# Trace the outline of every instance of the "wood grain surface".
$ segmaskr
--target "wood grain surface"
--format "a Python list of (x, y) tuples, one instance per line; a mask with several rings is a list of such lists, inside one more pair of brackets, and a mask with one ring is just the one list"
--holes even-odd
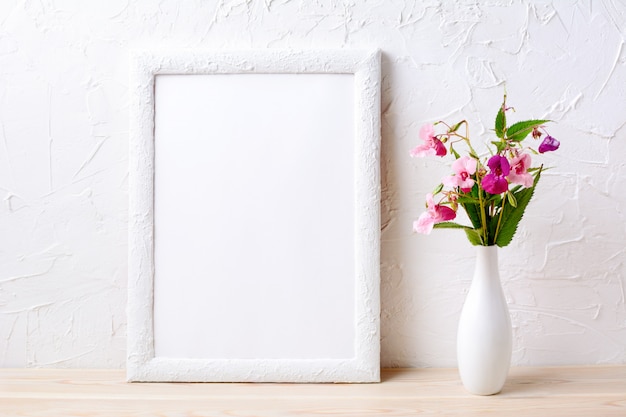
[(383, 382), (379, 384), (318, 384), (126, 383), (123, 370), (0, 369), (0, 416), (93, 417), (157, 416), (174, 417), (226, 416), (230, 417), (277, 416), (529, 416), (599, 417), (626, 416), (626, 366), (590, 366), (581, 367), (513, 368), (503, 390), (499, 395), (484, 397), (470, 395), (464, 391), (455, 369), (385, 369), (382, 374)]

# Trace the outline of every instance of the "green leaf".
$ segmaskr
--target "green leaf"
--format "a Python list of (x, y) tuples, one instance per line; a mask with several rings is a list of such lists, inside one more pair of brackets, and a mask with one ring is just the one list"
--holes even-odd
[(488, 229), (487, 237), (488, 243), (488, 245), (493, 245), (495, 244), (494, 240), (496, 236), (496, 232), (498, 225), (498, 216), (494, 216), (489, 218), (489, 222), (487, 223)]
[(516, 141), (518, 142), (523, 140), (532, 132), (534, 128), (539, 126), (549, 121), (550, 120), (538, 119), (530, 120), (518, 122), (512, 125), (508, 128), (506, 132), (508, 140)]
[(491, 142), (496, 148), (496, 153), (498, 154), (500, 153), (506, 148), (507, 144), (506, 142), (502, 141), (493, 141)]
[(470, 194), (464, 194), (460, 193), (457, 199), (457, 202), (462, 205), (467, 204), (477, 204), (479, 203), (479, 199), (471, 196)]
[(477, 246), (483, 245), (483, 243), (480, 235), (478, 231), (474, 229), (469, 228), (465, 228), (465, 232), (467, 236), (468, 239), (472, 245)]
[(517, 201), (517, 208), (510, 205), (505, 206), (503, 210), (499, 232), (495, 239), (495, 243), (500, 247), (505, 247), (511, 242), (516, 232), (525, 210), (533, 195), (536, 186), (540, 178), (541, 170), (539, 170), (535, 176), (533, 186), (530, 188), (524, 188), (514, 194)]
[(440, 222), (442, 223), (437, 223), (432, 227), (440, 229), (463, 229), (467, 235), (468, 239), (472, 245), (482, 245), (482, 240), (478, 231), (468, 226), (466, 226), (453, 222)]
[(474, 228), (481, 228), (482, 224), (481, 225), (480, 213), (479, 211), (480, 207), (478, 203), (461, 203), (461, 207), (462, 206), (466, 212)]
[(483, 199), (483, 203), (484, 202), (486, 206), (493, 202), (495, 206), (496, 205), (499, 205), (502, 199), (500, 195), (501, 194), (491, 194), (487, 192), (486, 191)]
[(501, 139), (503, 139), (506, 128), (505, 104), (505, 102), (504, 101), (497, 114), (495, 122), (495, 128), (496, 136)]
[(517, 207), (517, 201), (513, 193), (511, 192), (507, 192), (507, 199), (510, 205), (514, 207)]
[(469, 228), (469, 226), (465, 226), (454, 222), (450, 222), (446, 221), (447, 222), (442, 222), (434, 224), (433, 228), (452, 229), (464, 229)]
[(450, 145), (450, 151), (454, 156), (457, 160), (458, 159), (460, 158), (460, 154), (454, 149), (452, 143)]
[(476, 230), (468, 226), (464, 226), (460, 224), (452, 222), (442, 222), (440, 223), (436, 223), (432, 228), (439, 229), (461, 229), (465, 230), (467, 237), (471, 244), (475, 246), (481, 245), (484, 243), (480, 237), (480, 233)]
[(454, 125), (449, 129), (449, 133), (451, 133), (456, 132), (463, 123), (465, 121), (461, 121)]
[(436, 195), (443, 190), (443, 186), (444, 187), (442, 183), (441, 183), (432, 191), (433, 196)]
[(470, 192), (458, 197), (458, 201), (465, 211), (472, 224), (475, 229), (480, 229), (482, 226), (480, 215), (480, 206), (479, 201), (480, 201), (478, 193), (479, 192), (478, 185), (475, 183)]

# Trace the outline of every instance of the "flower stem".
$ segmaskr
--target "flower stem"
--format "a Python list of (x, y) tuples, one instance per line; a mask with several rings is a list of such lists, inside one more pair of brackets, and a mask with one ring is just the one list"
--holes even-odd
[(478, 192), (480, 211), (481, 220), (482, 228), (482, 238), (483, 244), (487, 245), (488, 243), (485, 209), (483, 199), (483, 193), (481, 183), (478, 174), (476, 178), (478, 185)]
[(495, 244), (501, 225), (501, 221), (503, 216), (504, 208), (506, 203), (506, 199), (504, 196), (502, 199), (502, 204), (498, 219), (498, 221), (496, 229), (494, 236), (494, 244)]

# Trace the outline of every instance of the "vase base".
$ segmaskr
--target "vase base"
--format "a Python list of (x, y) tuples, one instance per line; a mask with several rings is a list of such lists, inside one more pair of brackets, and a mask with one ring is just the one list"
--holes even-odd
[(463, 388), (470, 394), (478, 396), (491, 396), (496, 395), (502, 392), (502, 388), (496, 391), (491, 390), (485, 391), (472, 390), (465, 387)]

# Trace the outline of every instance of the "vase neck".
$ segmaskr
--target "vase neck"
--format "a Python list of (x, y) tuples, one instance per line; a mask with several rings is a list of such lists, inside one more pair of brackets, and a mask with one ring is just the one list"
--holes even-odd
[(475, 273), (474, 278), (483, 279), (489, 279), (491, 278), (499, 280), (498, 253), (498, 246), (477, 246), (477, 251)]

